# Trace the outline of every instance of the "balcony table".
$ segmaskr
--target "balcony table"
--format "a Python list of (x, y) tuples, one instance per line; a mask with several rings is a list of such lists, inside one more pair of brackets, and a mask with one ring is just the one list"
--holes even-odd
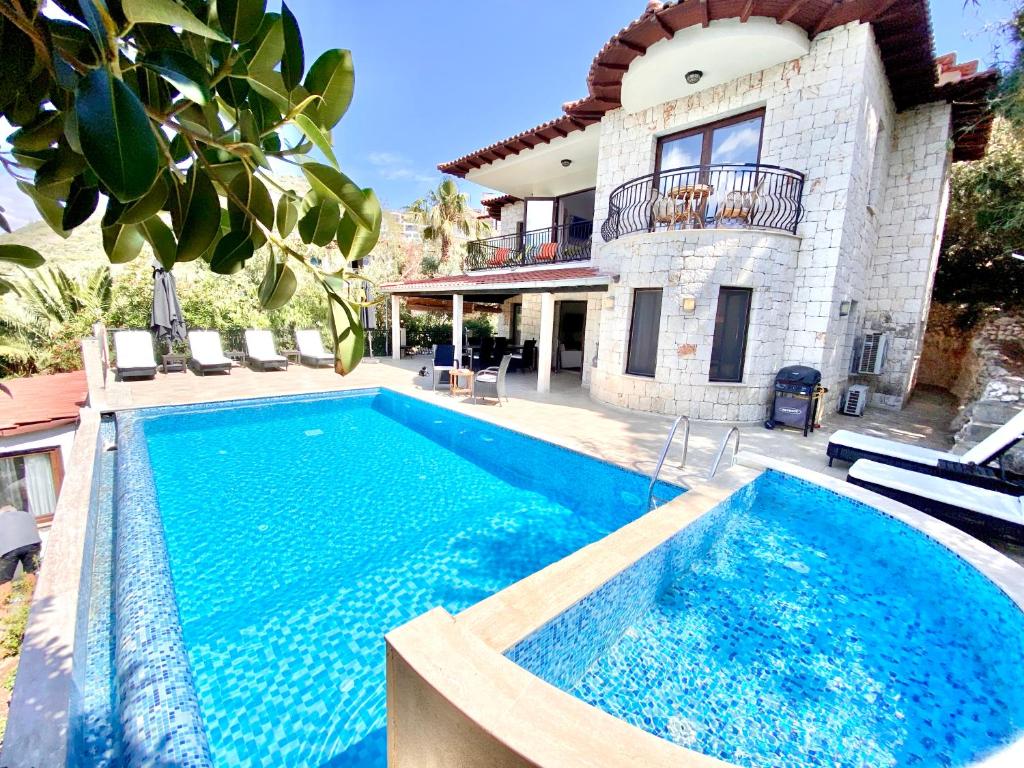
[(696, 228), (704, 228), (704, 215), (709, 198), (713, 190), (710, 185), (701, 184), (673, 187), (665, 192), (665, 196), (673, 201), (671, 211), (666, 215), (661, 213), (657, 217), (658, 223), (667, 223), (671, 228), (681, 221), (685, 227), (691, 220)]

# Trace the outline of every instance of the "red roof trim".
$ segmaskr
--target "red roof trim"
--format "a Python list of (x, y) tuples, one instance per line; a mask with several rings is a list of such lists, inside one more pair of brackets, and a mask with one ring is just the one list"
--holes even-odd
[(418, 279), (382, 285), (385, 290), (392, 288), (428, 287), (432, 286), (449, 285), (456, 289), (460, 286), (473, 287), (489, 285), (517, 283), (567, 281), (571, 280), (606, 276), (595, 267), (576, 267), (572, 268), (525, 270), (514, 272), (467, 274)]
[[(812, 38), (824, 31), (856, 21), (872, 23), (897, 109), (901, 111), (922, 104), (946, 99), (939, 77), (950, 65), (945, 56), (935, 60), (930, 16), (926, 0), (846, 0), (841, 3), (828, 0), (680, 0), (663, 3), (652, 0), (643, 15), (611, 37), (594, 58), (587, 78), (588, 96), (562, 105), (565, 115), (437, 167), (443, 172), (464, 178), (470, 170), (494, 162), (494, 148), (501, 147), (508, 151), (510, 142), (516, 146), (525, 138), (545, 139), (543, 132), (553, 129), (567, 134), (600, 121), (606, 112), (619, 107), (622, 79), (630, 64), (653, 44), (682, 29), (699, 24), (705, 27), (712, 21), (729, 18), (767, 17), (801, 26)], [(957, 142), (956, 154), (967, 160), (985, 150), (978, 133), (959, 132), (954, 138)], [(963, 78), (975, 75), (969, 63), (961, 66)]]

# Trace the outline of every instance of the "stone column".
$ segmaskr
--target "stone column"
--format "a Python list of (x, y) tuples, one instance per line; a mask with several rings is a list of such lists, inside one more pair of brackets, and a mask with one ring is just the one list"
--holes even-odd
[(401, 357), (401, 336), (400, 313), (400, 296), (397, 294), (391, 294), (391, 316), (392, 360), (399, 360)]
[(452, 301), (452, 322), (453, 344), (455, 348), (455, 366), (462, 368), (462, 363), (463, 320), (463, 295), (459, 294), (453, 294)]
[(541, 293), (541, 304), (540, 327), (538, 336), (537, 391), (545, 393), (550, 391), (550, 380), (552, 364), (554, 321), (554, 293)]

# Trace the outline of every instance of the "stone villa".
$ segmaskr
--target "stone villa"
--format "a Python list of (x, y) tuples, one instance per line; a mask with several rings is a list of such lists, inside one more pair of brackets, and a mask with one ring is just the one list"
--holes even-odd
[(484, 203), (500, 225), (500, 235), (469, 244), (466, 274), (387, 285), (395, 309), (403, 296), (450, 300), (456, 349), (461, 349), (463, 300), (501, 305), (499, 333), (518, 345), (536, 339), (539, 390), (549, 388), (551, 368), (576, 369), (593, 399), (629, 408), (718, 420), (756, 421), (764, 418), (775, 374), (785, 365), (802, 364), (821, 370), (832, 410), (851, 383), (866, 384), (876, 405), (899, 409), (913, 390), (945, 214), (950, 163), (976, 159), (984, 153), (990, 126), (987, 99), (998, 76), (934, 53), (927, 0), (681, 0), (673, 3), (650, 2), (642, 16), (611, 37), (590, 66), (585, 98), (565, 104), (562, 116), (439, 166), (442, 171), (500, 191)]

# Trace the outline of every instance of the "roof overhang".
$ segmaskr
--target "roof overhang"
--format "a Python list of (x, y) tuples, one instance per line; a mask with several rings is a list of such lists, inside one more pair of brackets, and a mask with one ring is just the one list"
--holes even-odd
[[(470, 179), (516, 195), (516, 188), (503, 186), (507, 175), (479, 173), (493, 165), (587, 128), (601, 120), (606, 112), (628, 105), (630, 85), (626, 77), (636, 62), (663, 41), (672, 40), (682, 30), (708, 30), (719, 21), (754, 25), (761, 28), (770, 23), (793, 27), (811, 40), (825, 31), (853, 22), (871, 23), (896, 106), (901, 111), (927, 103), (951, 100), (948, 89), (939, 83), (927, 0), (712, 0), (678, 0), (666, 3), (651, 1), (644, 14), (613, 36), (593, 60), (587, 79), (588, 96), (563, 106), (565, 115), (438, 167), (442, 172)], [(984, 150), (988, 132), (962, 131), (954, 135), (956, 159), (972, 159)], [(727, 56), (717, 57), (733, 60), (737, 48), (731, 46)], [(520, 184), (518, 175), (507, 170), (513, 184)], [(990, 116), (986, 98), (981, 110)], [(961, 147), (960, 140), (971, 145)]]
[(574, 267), (574, 268), (498, 270), (474, 274), (467, 274), (414, 280), (382, 286), (382, 290), (390, 294), (413, 296), (440, 296), (458, 294), (477, 297), (476, 301), (485, 301), (484, 296), (505, 298), (524, 293), (548, 292), (552, 293), (606, 291), (615, 278), (592, 267)]

